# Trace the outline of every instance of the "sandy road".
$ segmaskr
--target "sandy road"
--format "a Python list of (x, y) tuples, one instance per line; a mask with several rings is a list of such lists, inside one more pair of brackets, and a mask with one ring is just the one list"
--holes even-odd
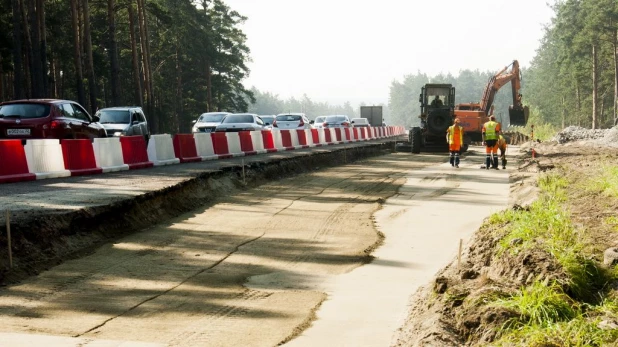
[(290, 340), (308, 326), (314, 317), (314, 312), (327, 297), (325, 286), (331, 277), (351, 271), (368, 260), (367, 254), (381, 241), (373, 225), (372, 216), (386, 198), (392, 196), (405, 181), (405, 173), (445, 160), (443, 156), (399, 153), (279, 181), (228, 198), (210, 207), (198, 208), (193, 212), (102, 247), (90, 256), (66, 262), (19, 284), (0, 289), (0, 346), (41, 344), (50, 345), (127, 345), (147, 343), (175, 346), (272, 346)]

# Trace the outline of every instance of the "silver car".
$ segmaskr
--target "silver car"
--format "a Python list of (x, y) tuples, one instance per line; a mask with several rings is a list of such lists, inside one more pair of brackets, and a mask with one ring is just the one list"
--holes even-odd
[(259, 117), (263, 120), (266, 127), (267, 128), (271, 129), (276, 117), (277, 116), (271, 115), (260, 115)]
[(323, 125), (324, 128), (350, 128), (351, 124), (350, 120), (348, 116), (342, 115), (333, 115), (331, 116), (326, 116)]
[(147, 120), (141, 107), (136, 106), (134, 107), (114, 107), (99, 109), (94, 116), (99, 119), (99, 123), (105, 128), (108, 137), (117, 136), (122, 136), (143, 135), (147, 141), (150, 134)]
[(210, 112), (208, 113), (203, 113), (197, 120), (193, 121), (192, 133), (207, 133), (214, 132), (216, 127), (220, 124), (226, 116), (232, 114), (228, 112)]
[(231, 132), (248, 131), (263, 130), (265, 129), (265, 125), (262, 119), (258, 115), (254, 114), (246, 113), (240, 114), (231, 114), (225, 117), (222, 123), (217, 126), (215, 130), (217, 132)]
[(311, 129), (312, 127), (311, 123), (304, 113), (285, 113), (277, 115), (277, 116), (273, 124), (273, 128), (284, 129)]

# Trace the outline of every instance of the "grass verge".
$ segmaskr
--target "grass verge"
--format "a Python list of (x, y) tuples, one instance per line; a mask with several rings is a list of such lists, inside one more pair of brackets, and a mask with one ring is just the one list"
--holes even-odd
[[(512, 210), (496, 214), (490, 217), (489, 223), (502, 226), (496, 257), (514, 257), (520, 253), (536, 249), (547, 253), (558, 263), (565, 274), (565, 280), (538, 280), (505, 298), (496, 298), (486, 304), (518, 312), (516, 316), (507, 320), (501, 327), (494, 345), (499, 346), (525, 345), (530, 346), (601, 346), (618, 341), (618, 329), (612, 328), (612, 324), (618, 324), (618, 296), (610, 288), (610, 284), (618, 280), (618, 271), (605, 269), (586, 252), (587, 235), (584, 229), (573, 224), (569, 213), (567, 188), (573, 187), (564, 174), (545, 174), (539, 179), (540, 197), (527, 210)], [(590, 177), (589, 187), (610, 197), (618, 197), (618, 167), (603, 168), (595, 177)]]

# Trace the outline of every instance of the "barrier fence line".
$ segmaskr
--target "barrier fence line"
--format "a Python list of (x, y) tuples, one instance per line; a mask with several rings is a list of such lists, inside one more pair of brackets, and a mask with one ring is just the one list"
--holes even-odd
[[(383, 126), (381, 127), (300, 129), (286, 130), (259, 130), (255, 131), (188, 134), (162, 134), (152, 135), (147, 145), (145, 138), (141, 135), (110, 138), (80, 139), (61, 140), (55, 139), (37, 139), (27, 140), (24, 146), (18, 139), (0, 140), (0, 183), (16, 182), (29, 180), (91, 174), (172, 164), (213, 159), (222, 159), (256, 154), (373, 140), (397, 136), (405, 134), (405, 128), (397, 126)], [(344, 153), (344, 161), (348, 158)]]

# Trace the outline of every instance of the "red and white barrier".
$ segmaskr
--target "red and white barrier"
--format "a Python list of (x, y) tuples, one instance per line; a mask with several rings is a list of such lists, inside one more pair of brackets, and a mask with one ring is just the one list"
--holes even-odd
[(254, 145), (251, 131), (242, 131), (238, 133), (238, 135), (240, 140), (240, 144), (242, 153), (246, 156), (250, 155), (254, 155), (258, 153), (254, 148)]
[(31, 181), (36, 179), (36, 175), (29, 172), (26, 156), (21, 140), (0, 140), (0, 183), (4, 183), (24, 181)]
[(72, 176), (88, 175), (93, 174), (99, 174), (103, 172), (101, 168), (97, 166), (92, 143), (90, 139), (64, 139), (60, 141), (62, 149), (65, 168), (70, 171)]
[(237, 132), (228, 132), (224, 133), (226, 134), (228, 144), (228, 148), (229, 152), (233, 157), (242, 156), (244, 155), (244, 153), (241, 146), (239, 133)]
[(272, 134), (274, 143), (274, 146), (277, 151), (285, 151), (286, 149), (283, 144), (281, 130), (272, 130)]
[(41, 139), (39, 140), (28, 140), (24, 148), (29, 169), (31, 173), (35, 174), (37, 179), (64, 177), (70, 176), (71, 172), (65, 168), (62, 149), (59, 139)]
[(146, 142), (144, 137), (140, 135), (134, 136), (124, 136), (119, 138), (122, 150), (122, 154), (124, 163), (128, 165), (130, 169), (138, 169), (151, 167), (155, 164), (148, 159), (148, 156)]
[(92, 144), (95, 158), (96, 166), (101, 168), (103, 173), (116, 171), (129, 170), (129, 165), (124, 163), (122, 148), (119, 137), (110, 137), (108, 138), (95, 138)]
[(216, 132), (211, 134), (212, 136), (213, 146), (215, 154), (220, 159), (232, 158), (228, 146), (228, 140), (226, 136), (225, 132)]
[(173, 139), (173, 146), (175, 157), (178, 158), (181, 163), (202, 161), (202, 158), (197, 154), (197, 150), (194, 137), (192, 134), (176, 134)]
[(313, 147), (311, 139), (311, 133), (310, 129), (300, 129), (296, 130), (298, 138), (298, 140), (300, 148), (306, 148)]
[(203, 160), (208, 160), (217, 159), (219, 156), (215, 152), (213, 144), (212, 133), (194, 133), (194, 139), (196, 147), (196, 154)]
[(292, 150), (300, 148), (297, 132), (294, 130), (281, 130), (280, 132), (282, 143), (283, 148), (286, 150)]
[(262, 131), (251, 131), (250, 134), (251, 134), (251, 138), (253, 149), (257, 154), (260, 154), (268, 152), (265, 148), (265, 142), (262, 133)]
[(310, 136), (312, 146), (318, 147), (326, 144), (325, 139), (325, 133), (323, 128), (319, 128), (321, 129), (312, 129), (310, 130), (311, 134), (311, 138)]
[(261, 133), (263, 146), (265, 151), (268, 153), (277, 152), (276, 144), (275, 141), (274, 136), (274, 132), (270, 130), (262, 130)]
[(173, 164), (178, 164), (181, 160), (175, 156), (173, 143), (172, 138), (170, 134), (160, 134), (158, 135), (151, 135), (148, 143), (147, 150), (149, 160), (156, 166), (168, 165)]

